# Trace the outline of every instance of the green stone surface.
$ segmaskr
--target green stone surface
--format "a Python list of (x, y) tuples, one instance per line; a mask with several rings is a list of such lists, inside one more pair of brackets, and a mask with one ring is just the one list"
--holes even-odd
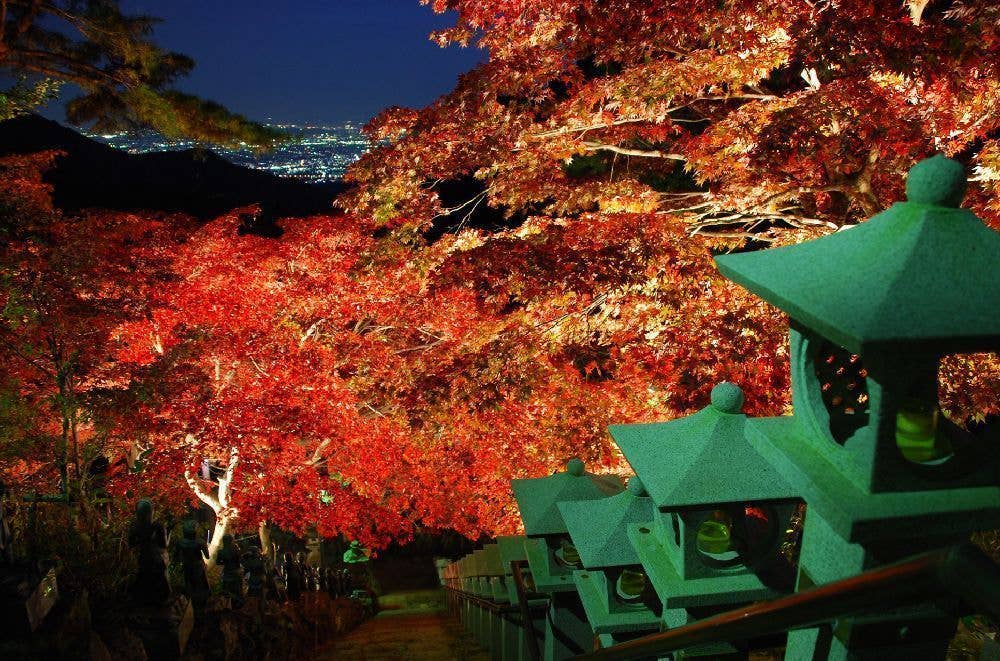
[(665, 609), (685, 608), (726, 604), (734, 604), (778, 597), (780, 593), (763, 584), (755, 574), (744, 569), (740, 571), (719, 571), (716, 576), (684, 579), (668, 558), (668, 554), (661, 541), (648, 527), (633, 524), (628, 527), (628, 534), (644, 569)]
[(961, 164), (939, 154), (918, 163), (911, 168), (906, 181), (906, 198), (910, 202), (948, 207), (960, 207), (967, 187), (966, 175)]
[(499, 547), (497, 543), (483, 545), (481, 559), (481, 564), (479, 568), (482, 575), (491, 577), (504, 575), (505, 573), (501, 560), (501, 556)]
[(924, 535), (944, 535), (1000, 528), (1000, 485), (960, 488), (870, 493), (862, 489), (812, 448), (810, 438), (802, 434), (802, 427), (795, 418), (785, 417), (755, 419), (748, 427), (755, 446), (802, 495), (810, 510), (819, 513), (839, 535), (849, 542), (867, 543), (892, 538), (912, 538)]
[(675, 507), (730, 502), (779, 499), (795, 497), (795, 492), (778, 471), (755, 451), (746, 438), (746, 416), (739, 411), (744, 396), (737, 386), (725, 382), (713, 390), (712, 404), (694, 415), (668, 422), (645, 424), (611, 425), (609, 431), (635, 472), (641, 479), (657, 507)]
[(526, 553), (524, 547), (525, 536), (500, 536), (495, 539), (499, 551), (500, 561), (506, 575), (511, 575), (510, 563), (514, 561), (519, 561), (527, 559)]
[(521, 479), (511, 480), (512, 487), (527, 536), (561, 534), (566, 533), (567, 529), (557, 505), (561, 501), (595, 500), (619, 493), (625, 488), (620, 478), (613, 475), (597, 475), (585, 472), (582, 462), (573, 459), (568, 465), (568, 471), (541, 478)]
[(525, 540), (524, 545), (533, 581), (537, 592), (546, 592), (551, 593), (576, 591), (572, 578), (573, 569), (556, 563), (551, 549), (544, 538), (530, 538)]
[(475, 577), (479, 577), (484, 575), (484, 551), (481, 549), (473, 551), (472, 555), (471, 566), (471, 575)]
[(646, 607), (621, 604), (610, 596), (614, 588), (604, 571), (578, 570), (573, 573), (573, 579), (589, 622), (594, 632), (598, 634), (623, 632), (656, 631), (660, 626), (660, 617)]
[(558, 503), (563, 519), (584, 566), (588, 568), (612, 567), (638, 564), (638, 558), (627, 538), (626, 527), (629, 523), (642, 523), (652, 521), (657, 511), (652, 499), (647, 496), (639, 478), (632, 478), (626, 491), (611, 497), (592, 501), (571, 501)]
[(592, 648), (594, 635), (575, 591), (571, 593), (554, 594), (550, 602), (550, 606), (546, 620), (544, 643), (542, 647), (543, 661), (563, 661), (575, 657), (578, 653)]
[(810, 242), (762, 251), (718, 256), (716, 262), (721, 273), (789, 314), (791, 318), (857, 354), (864, 354), (877, 346), (931, 347), (944, 353), (987, 351), (1000, 347), (1000, 237), (970, 211), (956, 208), (966, 179), (960, 165), (937, 156), (914, 166), (906, 188), (910, 201), (897, 204), (860, 225)]

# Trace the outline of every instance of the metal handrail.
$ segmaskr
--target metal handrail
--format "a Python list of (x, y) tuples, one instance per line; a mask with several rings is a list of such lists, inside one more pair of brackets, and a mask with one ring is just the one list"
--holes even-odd
[(589, 660), (625, 660), (661, 655), (698, 645), (752, 638), (820, 625), (840, 618), (880, 609), (892, 608), (948, 596), (960, 599), (970, 610), (1000, 620), (1000, 567), (971, 543), (922, 554), (908, 560), (794, 594), (727, 612), (681, 627), (635, 639), (576, 657)]
[(461, 598), (474, 603), (481, 608), (495, 614), (503, 614), (517, 612), (520, 610), (517, 606), (492, 601), (470, 592), (449, 586), (443, 586), (445, 590), (453, 593), (457, 596)]

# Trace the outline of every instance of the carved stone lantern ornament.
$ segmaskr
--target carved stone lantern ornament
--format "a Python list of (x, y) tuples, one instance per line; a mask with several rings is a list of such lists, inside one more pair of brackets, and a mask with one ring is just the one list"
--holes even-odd
[[(747, 436), (748, 419), (742, 412), (744, 394), (735, 384), (721, 383), (712, 390), (710, 406), (691, 416), (661, 423), (612, 425), (609, 431), (648, 492), (657, 511), (648, 523), (630, 523), (626, 530), (636, 553), (663, 606), (663, 625), (671, 629), (742, 603), (771, 598), (793, 589), (794, 575), (781, 551), (789, 521), (798, 503), (797, 491), (752, 446)], [(688, 651), (692, 655), (720, 656), (733, 650), (715, 647)]]
[(512, 480), (512, 489), (517, 502), (527, 538), (524, 545), (535, 590), (551, 594), (549, 616), (546, 620), (545, 645), (544, 654), (546, 659), (564, 658), (591, 649), (594, 636), (575, 590), (572, 571), (582, 568), (580, 556), (572, 541), (558, 506), (561, 501), (598, 500), (624, 491), (624, 485), (617, 476), (604, 476), (587, 473), (582, 461), (574, 459), (567, 462), (567, 471), (541, 478)]
[[(906, 183), (907, 199), (858, 226), (807, 243), (757, 252), (719, 256), (720, 272), (790, 315), (794, 416), (755, 420), (747, 427), (755, 446), (808, 503), (798, 582), (799, 589), (851, 576), (870, 568), (967, 538), (970, 532), (1000, 527), (1000, 467), (996, 425), (969, 432), (943, 414), (938, 399), (938, 369), (945, 355), (1000, 350), (1000, 238), (970, 211), (959, 208), (967, 182), (961, 165), (940, 155), (913, 166)], [(789, 659), (829, 647), (829, 658), (845, 658), (892, 638), (915, 658), (941, 658), (955, 621), (928, 607), (840, 623), (835, 631), (792, 632), (789, 642)]]
[(560, 502), (558, 506), (585, 569), (574, 571), (573, 578), (589, 622), (605, 648), (623, 640), (659, 630), (662, 607), (627, 536), (628, 524), (650, 524), (657, 510), (640, 479), (633, 476), (624, 492), (600, 500)]

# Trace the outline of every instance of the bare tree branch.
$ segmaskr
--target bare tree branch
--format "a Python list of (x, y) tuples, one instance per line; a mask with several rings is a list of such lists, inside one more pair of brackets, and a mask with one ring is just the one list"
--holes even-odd
[(657, 158), (673, 160), (685, 161), (686, 157), (681, 154), (663, 152), (658, 150), (644, 150), (621, 147), (614, 145), (592, 142), (584, 142), (583, 145), (587, 151), (607, 151), (628, 156), (648, 158)]

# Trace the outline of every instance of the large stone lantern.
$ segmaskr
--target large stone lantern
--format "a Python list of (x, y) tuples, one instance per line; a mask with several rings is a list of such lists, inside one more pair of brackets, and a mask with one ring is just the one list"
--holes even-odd
[[(794, 416), (754, 421), (748, 428), (756, 447), (808, 503), (798, 585), (800, 589), (855, 575), (869, 568), (967, 537), (971, 531), (1000, 527), (1000, 472), (997, 425), (967, 429), (942, 412), (938, 399), (939, 363), (945, 355), (1000, 350), (1000, 238), (969, 211), (960, 208), (966, 177), (960, 164), (938, 155), (911, 169), (906, 185), (907, 199), (860, 225), (811, 242), (759, 252), (718, 256), (720, 272), (790, 315)], [(912, 658), (940, 658), (954, 622), (928, 607), (839, 624), (836, 629), (790, 635), (789, 659), (827, 649), (829, 658), (847, 658), (890, 639), (904, 647), (910, 641)]]

